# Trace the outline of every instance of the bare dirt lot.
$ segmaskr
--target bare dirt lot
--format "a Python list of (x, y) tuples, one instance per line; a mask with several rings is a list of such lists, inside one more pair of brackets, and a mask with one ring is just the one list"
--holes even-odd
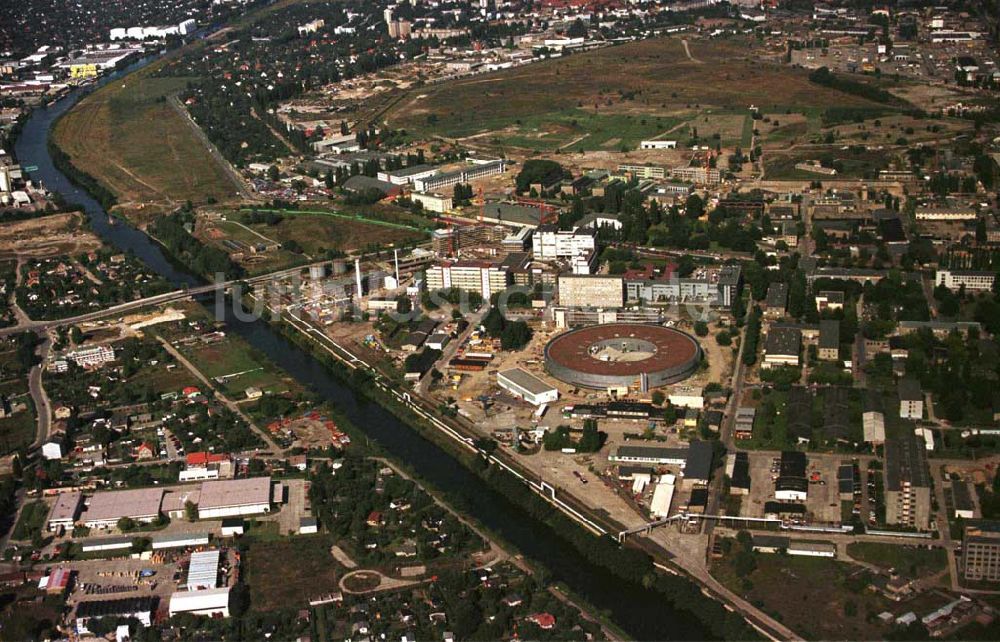
[(15, 258), (19, 257), (42, 258), (70, 254), (78, 254), (98, 249), (101, 245), (100, 240), (86, 228), (83, 215), (77, 212), (50, 215), (22, 221), (7, 222), (0, 226), (0, 258)]

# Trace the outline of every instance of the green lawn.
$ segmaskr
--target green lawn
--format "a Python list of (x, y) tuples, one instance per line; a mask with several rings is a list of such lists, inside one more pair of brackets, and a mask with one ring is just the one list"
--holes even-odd
[(252, 609), (263, 612), (293, 607), (300, 608), (307, 606), (309, 600), (337, 590), (341, 570), (330, 552), (334, 540), (328, 534), (287, 537), (273, 541), (251, 541), (245, 559)]
[(738, 577), (726, 559), (713, 563), (711, 572), (718, 579), (735, 592), (788, 626), (806, 639), (843, 640), (869, 640), (882, 639), (886, 631), (874, 617), (886, 609), (901, 614), (907, 610), (868, 590), (864, 572), (855, 565), (824, 558), (812, 558), (773, 554), (754, 554), (757, 568), (744, 578)]
[(929, 549), (919, 546), (907, 546), (866, 542), (855, 542), (848, 545), (848, 554), (853, 558), (887, 569), (891, 568), (908, 577), (915, 578), (931, 575), (946, 569), (948, 558), (945, 550), (941, 548), (933, 548)]
[[(24, 397), (28, 404), (28, 409), (19, 412), (11, 417), (0, 419), (0, 454), (6, 454), (30, 445), (36, 436), (37, 424), (30, 399)], [(23, 393), (23, 385), (19, 383), (16, 387), (19, 394)], [(0, 392), (7, 394), (1, 387)]]
[(24, 505), (20, 516), (11, 535), (12, 539), (21, 540), (31, 540), (36, 533), (41, 533), (44, 528), (49, 509), (46, 503), (41, 501), (35, 501)]

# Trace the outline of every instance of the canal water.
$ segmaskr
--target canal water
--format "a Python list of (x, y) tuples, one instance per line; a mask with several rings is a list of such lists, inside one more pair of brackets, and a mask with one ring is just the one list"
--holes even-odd
[[(464, 511), (501, 536), (529, 558), (544, 564), (554, 580), (561, 582), (605, 613), (629, 635), (640, 640), (703, 640), (711, 633), (695, 615), (673, 609), (668, 600), (638, 585), (622, 582), (603, 568), (595, 566), (546, 526), (491, 488), (432, 441), (427, 440), (387, 410), (355, 394), (308, 353), (287, 340), (263, 322), (239, 320), (229, 312), (225, 321), (229, 329), (248, 341), (305, 386), (312, 388), (390, 455), (402, 461), (431, 484), (459, 497)], [(49, 107), (36, 109), (25, 125), (14, 149), (22, 166), (38, 166), (32, 177), (85, 210), (97, 235), (122, 251), (132, 252), (149, 267), (179, 287), (203, 284), (201, 279), (177, 266), (147, 234), (118, 219), (112, 224), (102, 206), (55, 168), (47, 149), (47, 138), (55, 120), (87, 93), (100, 84), (122, 81), (122, 77), (151, 61), (146, 59), (108, 76), (96, 86), (75, 91)]]

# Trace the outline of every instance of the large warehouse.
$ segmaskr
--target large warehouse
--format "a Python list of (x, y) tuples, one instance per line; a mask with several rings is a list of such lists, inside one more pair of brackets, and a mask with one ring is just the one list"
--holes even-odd
[(82, 517), (83, 524), (89, 528), (107, 528), (115, 526), (121, 518), (126, 517), (138, 522), (151, 522), (159, 518), (162, 499), (164, 491), (160, 488), (145, 488), (139, 489), (94, 493)]
[(270, 477), (258, 477), (254, 478), (220, 481), (207, 481), (202, 484), (198, 504), (198, 514), (201, 519), (207, 519), (257, 514), (270, 512), (272, 489)]
[(551, 375), (571, 385), (600, 390), (612, 388), (631, 388), (643, 391), (680, 381), (688, 377), (698, 368), (702, 354), (700, 346), (692, 336), (675, 329), (656, 325), (617, 323), (580, 328), (555, 337), (545, 346), (545, 368)]

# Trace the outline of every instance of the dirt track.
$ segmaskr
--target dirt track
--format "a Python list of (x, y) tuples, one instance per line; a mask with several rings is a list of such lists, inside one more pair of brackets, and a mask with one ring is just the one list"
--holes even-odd
[(28, 220), (5, 223), (0, 227), (0, 258), (13, 258), (22, 257), (41, 258), (69, 254), (78, 254), (98, 249), (101, 245), (100, 240), (84, 227), (82, 214), (74, 212), (47, 216)]

